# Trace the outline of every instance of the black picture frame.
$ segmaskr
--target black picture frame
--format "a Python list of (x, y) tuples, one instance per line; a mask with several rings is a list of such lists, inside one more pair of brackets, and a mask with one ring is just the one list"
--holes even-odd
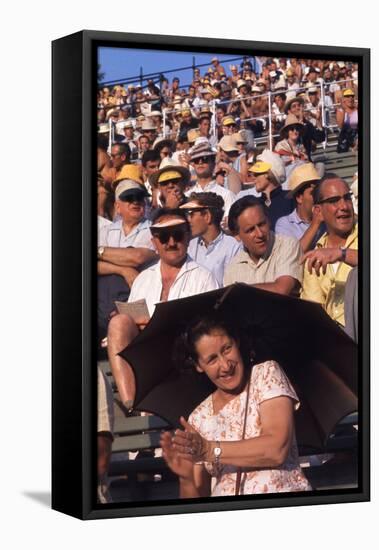
[[(53, 222), (53, 312), (52, 460), (52, 508), (81, 519), (91, 519), (214, 511), (366, 501), (370, 499), (370, 299), (370, 234), (370, 49), (166, 36), (93, 31), (83, 31), (54, 41), (52, 45), (53, 77), (52, 91), (53, 97), (53, 166), (52, 170), (53, 188), (52, 204)], [(183, 501), (133, 503), (121, 506), (117, 504), (96, 505), (96, 442), (94, 437), (96, 412), (96, 356), (94, 352), (96, 279), (96, 198), (93, 183), (95, 179), (96, 118), (94, 112), (97, 67), (96, 50), (101, 45), (191, 51), (282, 55), (353, 60), (359, 63), (360, 128), (359, 137), (360, 251), (359, 299), (360, 339), (359, 366), (361, 374), (359, 392), (359, 488), (325, 492), (315, 495), (286, 495), (200, 499), (195, 502)]]

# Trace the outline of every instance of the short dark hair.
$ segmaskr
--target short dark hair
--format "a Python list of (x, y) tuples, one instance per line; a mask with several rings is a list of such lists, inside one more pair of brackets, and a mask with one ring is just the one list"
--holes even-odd
[(259, 207), (268, 219), (268, 212), (267, 208), (263, 202), (257, 197), (247, 195), (238, 200), (233, 203), (229, 211), (228, 220), (228, 225), (229, 229), (233, 235), (238, 234), (239, 230), (238, 218), (247, 208), (254, 207)]
[(159, 163), (161, 159), (160, 156), (159, 151), (152, 149), (154, 150), (147, 150), (143, 153), (141, 161), (142, 161), (142, 167), (146, 167), (148, 161), (159, 161)]
[(314, 189), (313, 188), (312, 194), (313, 200), (315, 205), (320, 203), (322, 199), (322, 189), (323, 183), (329, 180), (334, 180), (336, 179), (344, 181), (340, 176), (335, 173), (329, 172), (331, 173), (325, 173), (324, 175)]
[(128, 143), (122, 143), (124, 142), (119, 143), (115, 142), (117, 143), (113, 143), (112, 146), (117, 146), (119, 149), (119, 153), (120, 155), (125, 154), (126, 156), (127, 163), (129, 163), (131, 154), (131, 150), (130, 147)]
[(213, 192), (200, 192), (198, 193), (192, 193), (189, 198), (190, 201), (195, 200), (200, 206), (204, 206), (208, 207), (211, 215), (211, 223), (219, 228), (224, 215), (224, 199), (219, 195)]
[(274, 100), (276, 97), (280, 97), (283, 101), (286, 101), (286, 95), (287, 94), (283, 93), (279, 92), (281, 93), (274, 93)]
[(228, 319), (220, 312), (212, 312), (205, 316), (198, 317), (191, 321), (178, 337), (175, 342), (173, 348), (173, 361), (176, 367), (180, 370), (192, 368), (197, 364), (198, 360), (196, 345), (202, 336), (209, 335), (217, 330), (221, 330), (235, 341), (239, 347), (241, 355), (245, 368), (249, 368), (255, 356), (253, 349), (252, 339), (248, 331), (243, 330), (234, 317)]

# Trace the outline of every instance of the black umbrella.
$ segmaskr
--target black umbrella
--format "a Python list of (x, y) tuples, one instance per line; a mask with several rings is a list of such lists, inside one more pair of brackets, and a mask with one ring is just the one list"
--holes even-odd
[(232, 319), (251, 335), (256, 356), (255, 363), (270, 359), (277, 360), (295, 387), (303, 406), (296, 415), (297, 436), (299, 445), (310, 450), (322, 450), (328, 438), (339, 421), (348, 414), (357, 410), (357, 346), (325, 312), (318, 304), (261, 290), (242, 283), (238, 283), (228, 287), (187, 298), (158, 304), (148, 325), (121, 354), (132, 366), (136, 380), (135, 408), (151, 412), (164, 418), (173, 426), (178, 426), (180, 416), (187, 416), (213, 390), (206, 376), (192, 371), (180, 372), (173, 363), (172, 354), (174, 343), (186, 324), (196, 317), (217, 308), (225, 316)]

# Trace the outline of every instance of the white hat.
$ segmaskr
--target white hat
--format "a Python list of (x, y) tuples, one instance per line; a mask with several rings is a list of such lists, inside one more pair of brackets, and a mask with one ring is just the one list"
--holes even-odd
[(261, 154), (257, 156), (257, 161), (263, 161), (267, 163), (271, 164), (271, 171), (279, 183), (283, 183), (286, 179), (285, 172), (285, 166), (279, 155), (273, 152), (266, 148)]

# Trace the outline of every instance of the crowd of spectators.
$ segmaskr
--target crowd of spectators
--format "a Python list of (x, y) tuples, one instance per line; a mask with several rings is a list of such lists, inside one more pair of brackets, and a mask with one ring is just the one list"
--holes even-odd
[[(357, 99), (358, 79), (357, 65), (349, 62), (278, 58), (263, 59), (261, 72), (257, 75), (249, 58), (244, 58), (240, 66), (232, 65), (225, 69), (215, 56), (204, 74), (195, 68), (191, 85), (183, 87), (175, 76), (170, 84), (162, 75), (143, 86), (98, 87), (98, 257), (99, 293), (98, 307), (99, 349), (106, 350), (122, 404), (127, 412), (133, 402), (135, 391), (132, 369), (119, 354), (147, 324), (157, 302), (180, 298), (242, 281), (266, 290), (318, 302), (334, 320), (352, 336), (356, 336), (356, 272), (358, 263), (357, 190), (334, 173), (325, 173), (325, 166), (314, 158), (318, 145), (334, 134), (339, 152), (357, 151), (358, 121)], [(146, 299), (149, 317), (137, 320), (115, 312), (115, 301), (134, 301)], [(104, 486), (104, 466), (100, 478)], [(344, 295), (349, 282), (349, 297)]]

